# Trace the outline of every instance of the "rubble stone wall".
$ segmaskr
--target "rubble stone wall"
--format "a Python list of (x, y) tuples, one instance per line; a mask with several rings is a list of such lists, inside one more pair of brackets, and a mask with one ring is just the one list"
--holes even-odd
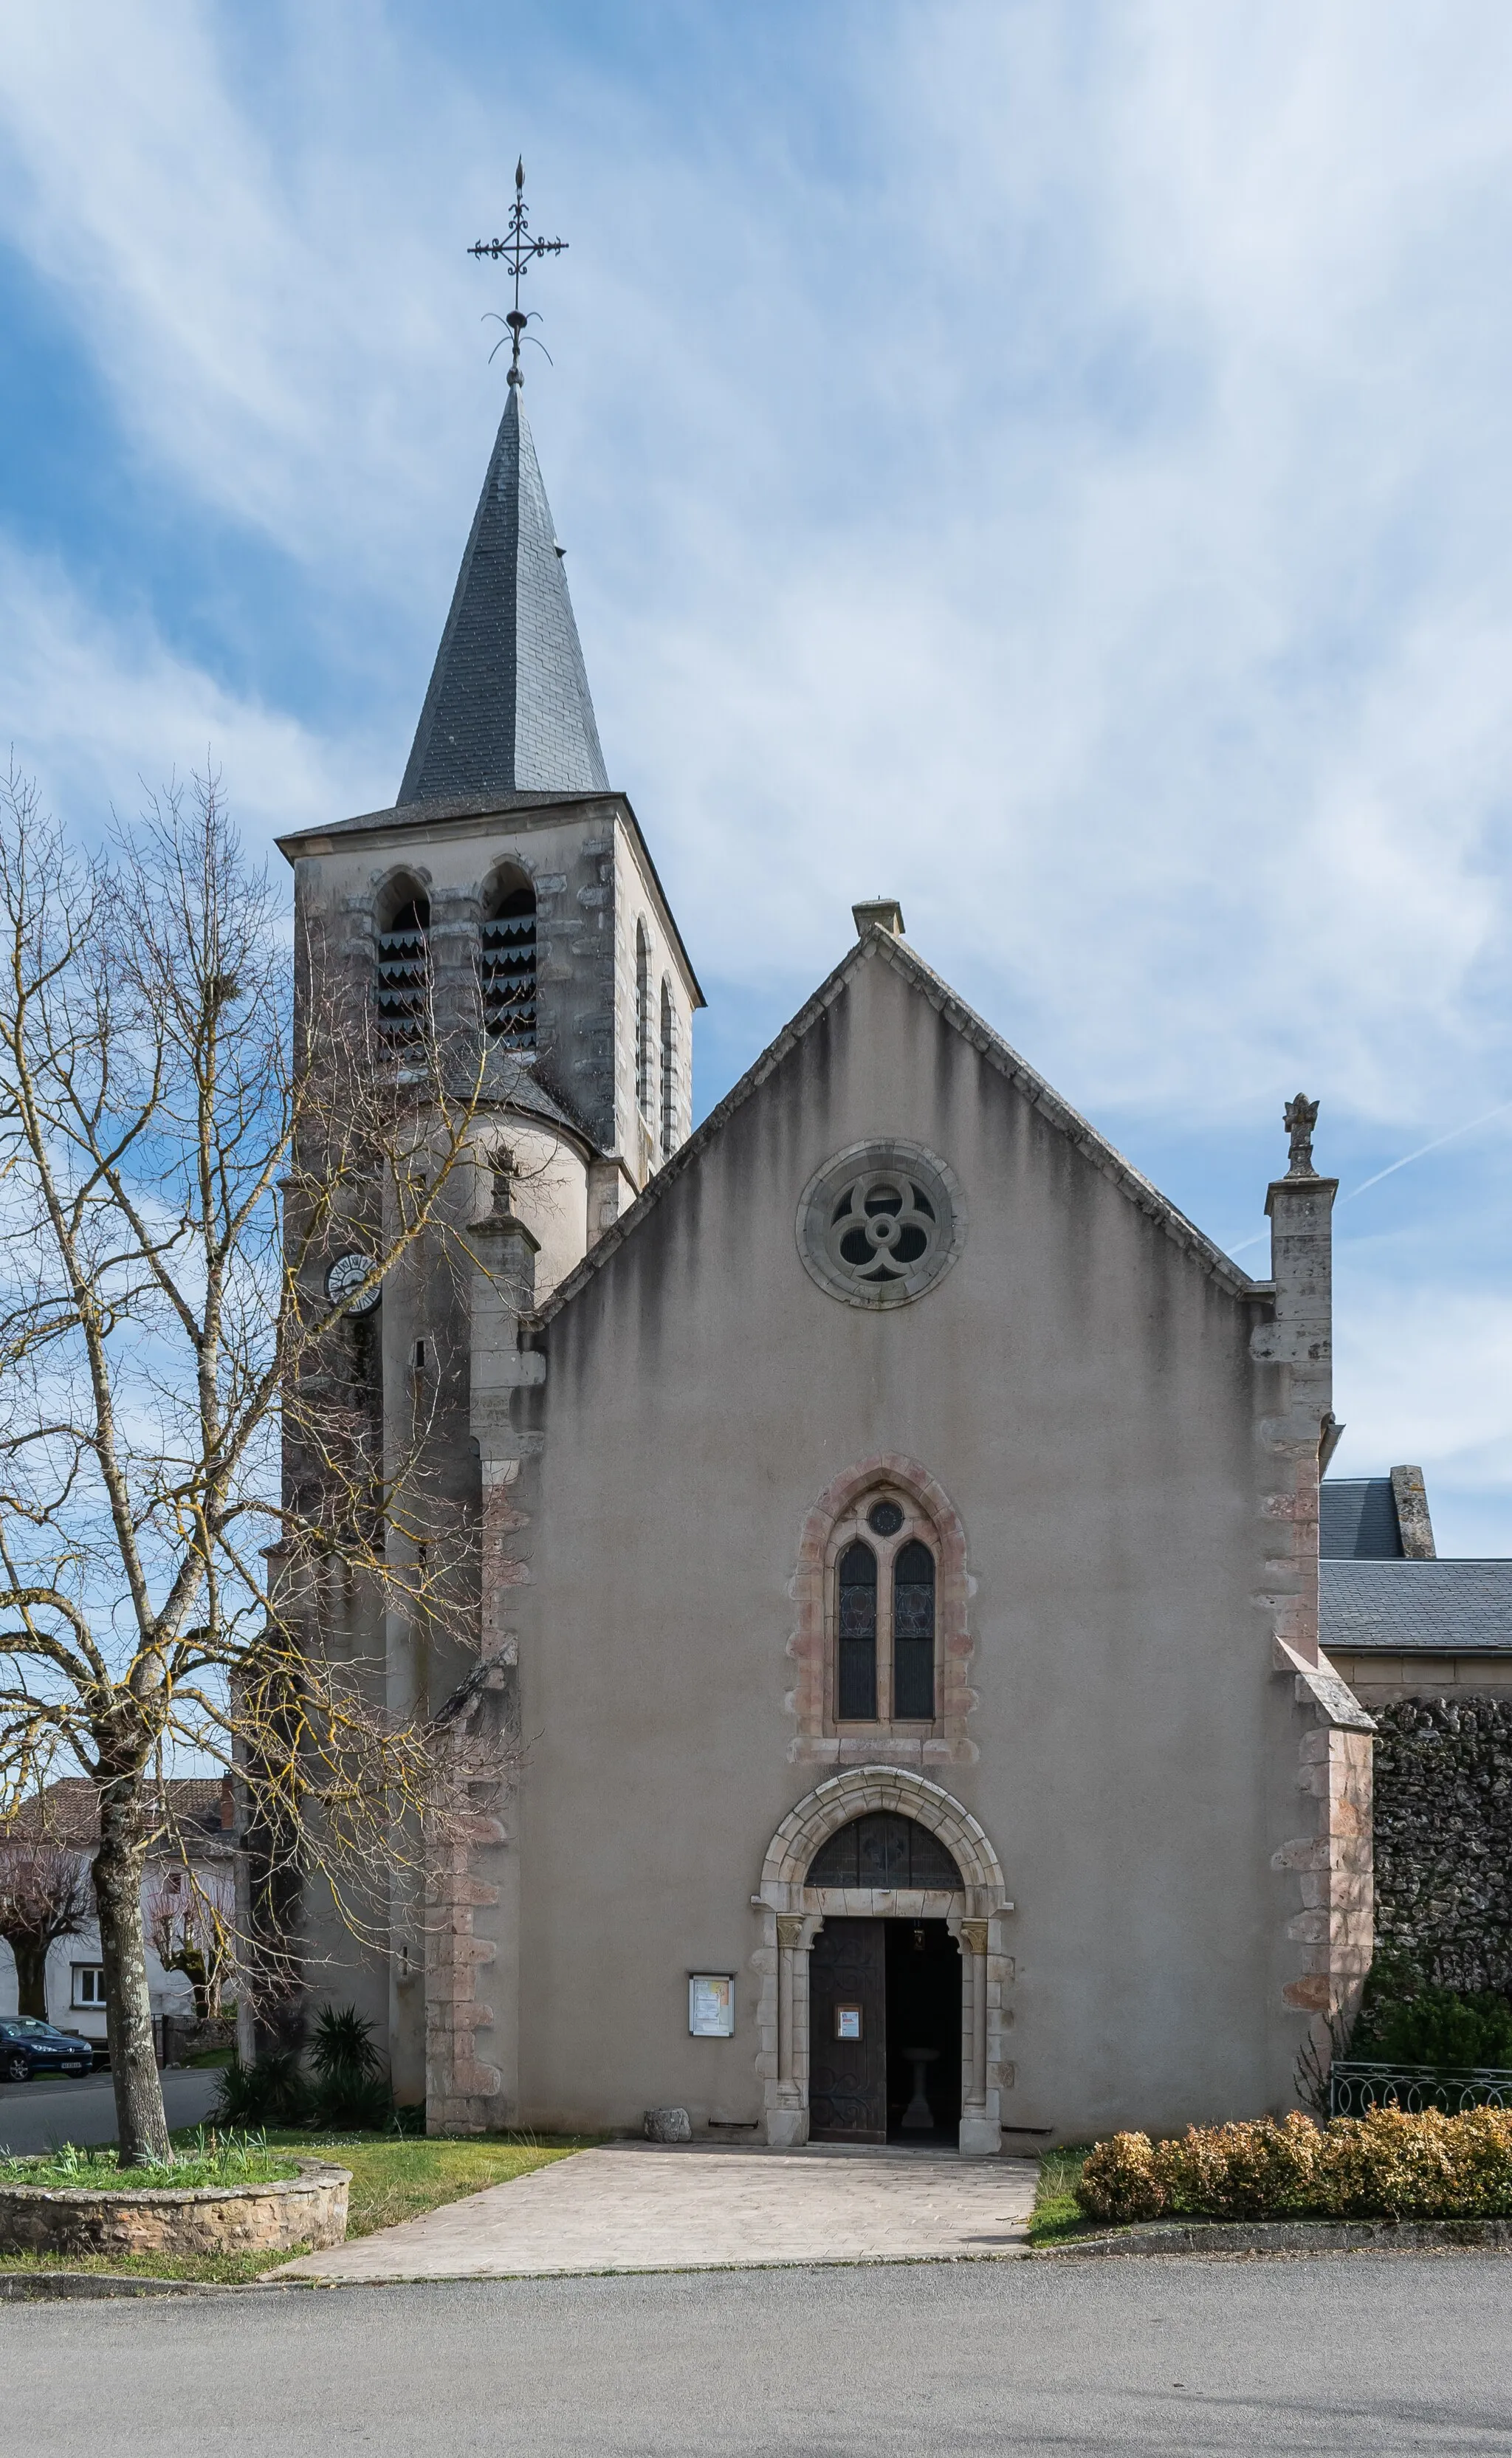
[(1379, 1729), (1376, 1754), (1375, 1829), (1377, 1949), (1407, 1956), (1428, 1981), (1460, 1989), (1512, 1989), (1512, 1698), (1484, 1696), (1399, 1700), (1375, 1708)]

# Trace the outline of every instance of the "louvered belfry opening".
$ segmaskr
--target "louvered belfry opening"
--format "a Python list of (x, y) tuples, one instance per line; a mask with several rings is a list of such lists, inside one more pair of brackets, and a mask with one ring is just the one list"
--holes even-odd
[(676, 1145), (676, 1074), (675, 1018), (669, 986), (664, 982), (661, 989), (660, 1014), (660, 1147), (662, 1159), (670, 1157)]
[(536, 898), (529, 885), (509, 885), (496, 895), (489, 917), (483, 924), (481, 941), (481, 989), (485, 1029), (489, 1039), (504, 1049), (519, 1052), (534, 1051), (538, 1036)]
[(425, 897), (415, 897), (399, 907), (379, 938), (377, 1000), (380, 1034), (388, 1047), (401, 1051), (419, 1044), (424, 1039), (430, 991), (428, 945), (429, 905)]

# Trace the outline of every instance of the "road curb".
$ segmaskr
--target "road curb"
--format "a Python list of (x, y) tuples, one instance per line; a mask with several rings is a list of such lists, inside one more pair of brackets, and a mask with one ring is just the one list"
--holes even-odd
[(1091, 2236), (1034, 2248), (1035, 2258), (1130, 2257), (1181, 2254), (1316, 2253), (1357, 2250), (1421, 2251), (1450, 2248), (1512, 2252), (1512, 2220), (1395, 2221), (1384, 2219), (1353, 2221), (1199, 2222), (1181, 2224), (1152, 2221), (1100, 2236)]

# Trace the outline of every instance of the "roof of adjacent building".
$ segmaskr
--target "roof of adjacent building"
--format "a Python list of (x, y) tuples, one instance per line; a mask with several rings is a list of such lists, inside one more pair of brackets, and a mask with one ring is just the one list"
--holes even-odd
[[(147, 1822), (186, 1848), (213, 1852), (233, 1848), (230, 1786), (226, 1778), (173, 1778), (147, 1787)], [(54, 1843), (75, 1850), (92, 1850), (99, 1842), (98, 1787), (81, 1777), (57, 1780), (23, 1802), (7, 1824), (9, 1832), (32, 1841)]]
[(1323, 1480), (1319, 1489), (1319, 1552), (1325, 1559), (1401, 1559), (1404, 1552), (1392, 1479), (1388, 1477)]
[(518, 385), (510, 386), (398, 801), (400, 805), (509, 793), (590, 794), (609, 788), (566, 573)]
[(1437, 1654), (1512, 1651), (1512, 1559), (1324, 1559), (1320, 1563), (1320, 1637), (1325, 1653), (1349, 1650)]

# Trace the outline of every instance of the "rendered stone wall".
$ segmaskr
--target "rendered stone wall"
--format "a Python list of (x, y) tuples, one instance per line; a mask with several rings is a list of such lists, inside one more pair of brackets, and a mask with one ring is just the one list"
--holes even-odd
[(1411, 1959), (1427, 1980), (1457, 1989), (1512, 1988), (1512, 1893), (1507, 1885), (1512, 1858), (1512, 1699), (1495, 1697), (1399, 1700), (1375, 1708), (1379, 1729), (1376, 1754), (1375, 1808), (1377, 1951), (1395, 1950)]

